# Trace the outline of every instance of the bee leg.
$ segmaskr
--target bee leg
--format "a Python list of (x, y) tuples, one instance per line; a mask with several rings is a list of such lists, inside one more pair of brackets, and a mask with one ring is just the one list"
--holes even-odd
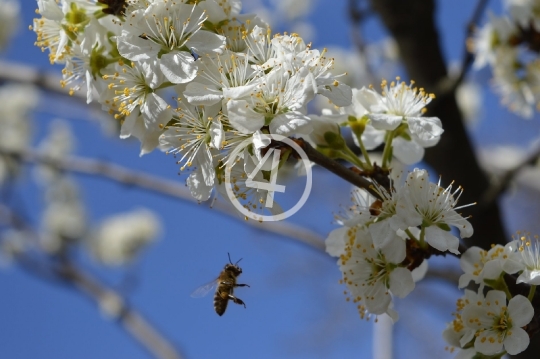
[(247, 284), (236, 284), (235, 287), (247, 287), (245, 286), (249, 287), (251, 287)]
[(244, 302), (240, 299), (230, 294), (229, 293), (228, 298), (231, 300), (235, 303), (241, 305), (243, 305), (246, 309), (246, 306)]

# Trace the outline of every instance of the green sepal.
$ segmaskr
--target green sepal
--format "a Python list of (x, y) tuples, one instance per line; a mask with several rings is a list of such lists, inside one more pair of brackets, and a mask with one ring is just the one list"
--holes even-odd
[(445, 223), (437, 223), (436, 226), (441, 229), (445, 231), (451, 231), (451, 229), (449, 225)]
[(329, 131), (325, 133), (324, 134), (324, 138), (329, 148), (336, 150), (341, 150), (345, 148), (346, 144), (345, 140), (343, 138), (340, 133), (332, 132), (333, 131)]

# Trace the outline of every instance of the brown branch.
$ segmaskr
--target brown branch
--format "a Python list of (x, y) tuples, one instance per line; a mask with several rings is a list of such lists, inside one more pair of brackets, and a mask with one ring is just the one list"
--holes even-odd
[(300, 138), (294, 141), (303, 149), (310, 161), (311, 161), (330, 171), (339, 177), (359, 188), (363, 188), (364, 189), (376, 198), (381, 199), (380, 194), (376, 191), (375, 191), (373, 183), (336, 161), (327, 157), (315, 149), (306, 141)]
[[(34, 85), (46, 91), (52, 92), (68, 96), (68, 89), (63, 88), (60, 83), (60, 78), (57, 74), (43, 73), (30, 66), (2, 61), (0, 61), (0, 82), (12, 82), (29, 84)], [(76, 91), (72, 97), (79, 100), (84, 100), (86, 103), (86, 92), (82, 91)]]
[(364, 60), (365, 73), (369, 76), (370, 83), (376, 83), (374, 74), (373, 70), (370, 65), (366, 53), (366, 44), (361, 34), (361, 26), (366, 17), (372, 15), (372, 12), (366, 9), (360, 9), (358, 5), (358, 0), (349, 0), (348, 13), (353, 29), (352, 34), (353, 43), (354, 43), (357, 50), (360, 55)]
[[(65, 257), (61, 258), (45, 255), (37, 256), (37, 252), (33, 255), (27, 251), (14, 253), (13, 257), (19, 265), (29, 273), (44, 280), (52, 281), (56, 284), (67, 284), (72, 285), (82, 293), (86, 295), (96, 303), (98, 307), (117, 320), (132, 336), (145, 349), (156, 358), (165, 359), (182, 359), (182, 355), (138, 312), (132, 307), (117, 293), (69, 262), (69, 258)], [(30, 236), (37, 239), (38, 235), (29, 225), (6, 206), (0, 204), (0, 220), (4, 223), (25, 232)], [(114, 304), (108, 306), (108, 302)]]
[[(108, 314), (116, 318), (121, 325), (151, 354), (158, 358), (167, 359), (180, 359), (183, 357), (174, 346), (170, 343), (139, 313), (126, 303), (124, 299), (114, 291), (106, 287), (98, 281), (71, 264), (66, 264), (57, 269), (58, 275), (72, 284), (96, 303), (100, 308), (105, 310)], [(106, 307), (107, 303), (112, 303), (113, 308), (107, 311)]]
[(474, 11), (466, 27), (466, 39), (460, 72), (456, 78), (451, 78), (447, 77), (441, 80), (437, 87), (436, 93), (440, 96), (444, 96), (448, 94), (453, 95), (457, 88), (463, 81), (474, 60), (474, 56), (467, 45), (468, 40), (472, 35), (476, 26), (479, 22), (487, 7), (489, 0), (478, 0)]
[[(11, 156), (24, 162), (35, 164), (44, 164), (60, 170), (103, 178), (121, 184), (132, 186), (158, 194), (194, 203), (198, 203), (191, 195), (187, 187), (176, 182), (136, 171), (114, 164), (98, 160), (75, 156), (68, 156), (61, 158), (54, 158), (33, 149), (27, 149), (21, 152), (11, 152), (0, 148), (0, 154)], [(260, 223), (256, 221), (244, 221), (243, 217), (236, 215), (237, 211), (231, 211), (231, 207), (223, 202), (216, 201), (213, 206), (218, 212), (248, 224), (258, 230), (262, 230), (292, 239), (321, 251), (325, 251), (324, 239), (321, 235), (315, 232), (291, 223), (282, 221), (269, 223)]]

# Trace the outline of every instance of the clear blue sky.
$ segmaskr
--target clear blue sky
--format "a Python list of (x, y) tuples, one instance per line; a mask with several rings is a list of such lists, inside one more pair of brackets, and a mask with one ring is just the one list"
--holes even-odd
[[(138, 263), (128, 270), (100, 270), (81, 254), (86, 267), (95, 275), (114, 285), (120, 285), (129, 272), (137, 278), (136, 286), (128, 292), (133, 305), (145, 315), (191, 359), (208, 358), (320, 358), (371, 357), (371, 322), (360, 321), (353, 305), (344, 301), (343, 288), (338, 283), (340, 275), (334, 259), (307, 247), (252, 228), (208, 208), (162, 197), (94, 178), (75, 176), (81, 187), (91, 222), (95, 223), (112, 214), (144, 206), (160, 214), (165, 229), (159, 241), (146, 252)], [(75, 358), (79, 359), (116, 358), (144, 359), (149, 357), (119, 326), (101, 315), (95, 305), (71, 289), (44, 282), (15, 267), (0, 269), (0, 353), (2, 358)], [(418, 286), (414, 294), (396, 304), (402, 318), (396, 327), (395, 358), (410, 358), (409, 353), (417, 352), (419, 357), (448, 357), (440, 334), (454, 307), (454, 302), (459, 293), (450, 285), (427, 280)], [(75, 106), (75, 110), (65, 114), (78, 138), (77, 154), (116, 162), (124, 166), (183, 182), (185, 177), (178, 177), (174, 159), (157, 152), (139, 159), (137, 142), (105, 137), (96, 122), (83, 120), (88, 114), (83, 106)], [(339, 211), (339, 204), (348, 205), (349, 185), (316, 168), (312, 195), (307, 204), (291, 220), (317, 231), (324, 237), (333, 227), (331, 213)], [(236, 293), (247, 304), (247, 309), (231, 303), (225, 315), (219, 318), (213, 310), (211, 295), (201, 299), (189, 298), (193, 289), (215, 277), (227, 261), (227, 251), (235, 259), (243, 257), (241, 282), (250, 284), (252, 288), (239, 288)], [(318, 26), (314, 47), (337, 45), (349, 47), (349, 27), (345, 16), (347, 0), (320, 1), (310, 18)], [(438, 16), (445, 53), (449, 59), (461, 59), (465, 25), (475, 2), (469, 0), (441, 1)], [(35, 35), (26, 29), (35, 15), (33, 2), (24, 0), (22, 30), (3, 58), (59, 73), (60, 69), (49, 66), (47, 56), (34, 46)], [(36, 116), (35, 140), (39, 139), (55, 115), (50, 115), (65, 105), (66, 98), (48, 96)], [(32, 184), (19, 188), (17, 195), (35, 221), (43, 202), (40, 193)], [(494, 98), (487, 95), (491, 109), (483, 117), (493, 116), (503, 111)], [(381, 29), (371, 20), (366, 38), (382, 38)], [(493, 125), (484, 120), (479, 125), (478, 133)], [(503, 121), (497, 121), (497, 128), (514, 128)], [(526, 125), (538, 132), (538, 125), (529, 121)], [(478, 141), (490, 142), (491, 137), (477, 136)], [(456, 264), (457, 260), (449, 258), (445, 263)]]

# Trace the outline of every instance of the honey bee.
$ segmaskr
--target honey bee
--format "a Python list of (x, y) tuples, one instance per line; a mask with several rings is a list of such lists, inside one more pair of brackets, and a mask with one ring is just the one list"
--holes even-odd
[(214, 299), (214, 309), (219, 316), (223, 315), (227, 307), (229, 299), (235, 303), (246, 307), (245, 303), (240, 299), (234, 296), (234, 287), (249, 287), (249, 285), (237, 283), (237, 277), (242, 273), (242, 269), (238, 265), (242, 258), (233, 264), (228, 252), (229, 262), (225, 266), (223, 270), (219, 275), (218, 278), (196, 289), (191, 295), (192, 297), (197, 298), (202, 297), (209, 293), (214, 288), (216, 288)]

